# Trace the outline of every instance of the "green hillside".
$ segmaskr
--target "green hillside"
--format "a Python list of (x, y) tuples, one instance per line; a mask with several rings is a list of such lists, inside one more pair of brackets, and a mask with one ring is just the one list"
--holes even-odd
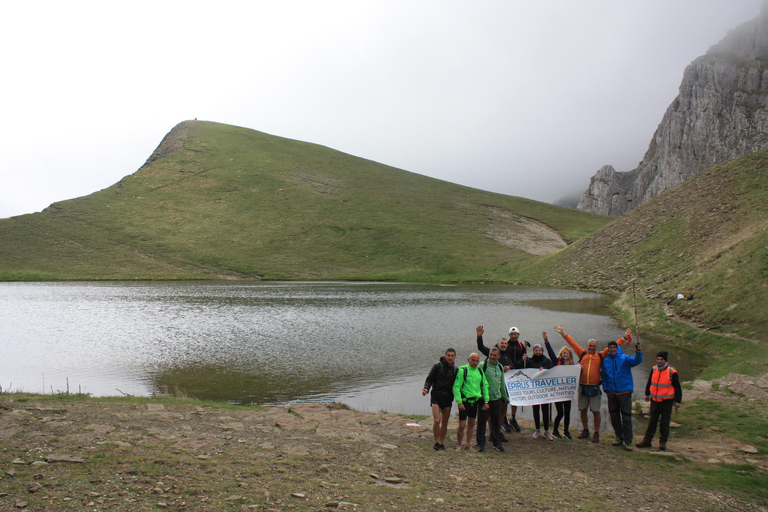
[[(712, 168), (638, 207), (563, 251), (516, 265), (512, 273), (529, 282), (624, 292), (623, 302), (626, 308), (632, 306), (632, 296), (626, 294), (634, 280), (642, 304), (649, 309), (644, 318), (679, 317), (702, 327), (755, 339), (768, 340), (768, 150), (763, 150)], [(668, 304), (679, 292), (694, 300), (676, 300)], [(650, 329), (659, 330), (659, 325), (648, 325)]]
[(240, 278), (295, 279), (486, 280), (506, 276), (508, 264), (539, 254), (548, 253), (587, 235), (612, 219), (533, 201), (477, 190), (410, 173), (313, 144), (276, 137), (248, 129), (207, 122), (187, 121), (173, 129), (143, 167), (113, 186), (85, 197), (55, 203), (43, 212), (0, 220), (0, 280)]

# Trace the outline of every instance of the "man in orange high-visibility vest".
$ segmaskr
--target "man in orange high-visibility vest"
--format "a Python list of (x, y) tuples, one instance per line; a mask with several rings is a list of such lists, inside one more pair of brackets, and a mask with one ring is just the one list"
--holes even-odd
[(682, 391), (678, 374), (676, 370), (668, 364), (668, 351), (659, 351), (657, 355), (657, 365), (652, 368), (646, 385), (645, 400), (651, 402), (650, 417), (648, 426), (643, 440), (635, 446), (639, 448), (651, 447), (657, 424), (660, 423), (660, 435), (659, 450), (666, 450), (666, 445), (669, 435), (672, 409), (678, 409), (682, 400)]

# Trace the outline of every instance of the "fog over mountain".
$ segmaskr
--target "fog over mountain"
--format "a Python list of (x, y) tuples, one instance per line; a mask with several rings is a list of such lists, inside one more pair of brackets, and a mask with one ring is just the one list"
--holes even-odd
[(16, 2), (5, 6), (0, 41), (9, 50), (3, 57), (4, 122), (0, 127), (0, 217), (39, 211), (55, 201), (85, 195), (111, 185), (140, 168), (164, 135), (179, 122), (196, 118), (246, 127), (289, 138), (308, 141), (400, 168), (468, 186), (545, 201), (583, 190), (592, 173), (609, 162), (620, 172), (636, 168), (665, 109), (676, 96), (684, 68), (732, 29), (759, 14), (761, 0), (654, 0), (635, 2), (553, 0), (545, 2), (375, 1), (350, 1), (270, 3), (235, 1), (213, 5), (194, 2), (132, 2), (130, 6), (81, 0), (70, 2)]

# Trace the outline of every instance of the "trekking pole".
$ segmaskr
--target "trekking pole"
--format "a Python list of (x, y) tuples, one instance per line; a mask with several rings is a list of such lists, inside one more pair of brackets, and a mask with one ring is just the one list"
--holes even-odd
[(636, 331), (636, 338), (637, 336), (636, 344), (640, 342), (639, 333), (637, 314), (636, 297), (635, 284), (634, 279), (632, 284), (633, 290), (633, 304), (635, 321)]

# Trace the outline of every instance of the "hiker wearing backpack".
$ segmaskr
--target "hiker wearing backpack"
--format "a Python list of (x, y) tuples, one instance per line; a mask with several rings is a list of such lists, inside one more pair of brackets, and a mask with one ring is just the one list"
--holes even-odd
[[(478, 366), (480, 361), (479, 354), (473, 353), (467, 358), (468, 363), (459, 368), (453, 387), (453, 394), (459, 408), (459, 426), (457, 432), (457, 438), (458, 442), (457, 451), (464, 449), (469, 450), (474, 431), (475, 421), (479, 409), (489, 409), (488, 383), (484, 373)], [(466, 437), (465, 445), (463, 443), (465, 433)]]
[[(600, 404), (601, 400), (601, 377), (600, 373), (603, 360), (608, 353), (607, 347), (598, 353), (597, 349), (598, 345), (596, 339), (589, 339), (586, 350), (576, 343), (574, 339), (566, 333), (561, 325), (555, 325), (554, 330), (560, 334), (574, 351), (581, 367), (579, 382), (578, 403), (583, 429), (577, 439), (588, 439), (590, 435), (588, 424), (588, 409), (593, 412), (594, 434), (592, 438), (592, 443), (599, 443), (599, 433), (601, 422)], [(631, 330), (627, 329), (624, 338), (617, 340), (617, 344), (630, 343), (632, 338)]]
[[(526, 346), (523, 342), (519, 341), (520, 332), (518, 328), (513, 326), (509, 330), (508, 352), (510, 359), (513, 363), (513, 368), (517, 369), (522, 367), (518, 362), (522, 360), (523, 356), (527, 356)], [(506, 432), (510, 432), (513, 428), (516, 432), (520, 432), (521, 430), (516, 420), (516, 416), (517, 406), (511, 404), (511, 418), (507, 425), (502, 426)], [(504, 419), (506, 423), (506, 410), (504, 413)]]
[(504, 369), (500, 360), (500, 351), (498, 347), (490, 348), (488, 359), (478, 367), (483, 373), (488, 384), (488, 392), (487, 407), (478, 412), (477, 435), (477, 451), (485, 452), (486, 434), (486, 425), (490, 424), (492, 446), (498, 452), (504, 452), (501, 430), (501, 414), (509, 401), (509, 397), (504, 375)]
[(619, 352), (617, 341), (610, 341), (608, 345), (608, 355), (604, 358), (601, 370), (602, 384), (608, 399), (608, 406), (611, 422), (616, 438), (612, 445), (617, 446), (623, 445), (626, 451), (632, 451), (633, 430), (632, 421), (632, 395), (634, 387), (631, 369), (641, 363), (643, 358), (642, 348), (638, 340), (635, 346), (635, 355), (631, 356)]
[(657, 355), (657, 365), (652, 368), (647, 381), (645, 393), (645, 400), (651, 402), (650, 417), (644, 438), (640, 443), (635, 445), (640, 448), (650, 447), (657, 428), (657, 422), (660, 422), (660, 433), (659, 450), (666, 451), (666, 445), (669, 435), (672, 410), (677, 411), (682, 400), (682, 391), (677, 370), (668, 364), (668, 351), (659, 351)]
[(433, 416), (433, 434), (435, 441), (433, 448), (437, 450), (445, 450), (444, 442), (447, 432), (447, 427), (450, 416), (453, 399), (453, 386), (458, 370), (455, 365), (456, 351), (452, 348), (448, 348), (443, 356), (431, 369), (424, 384), (422, 391), (423, 396), (427, 394), (431, 388), (430, 402)]
[[(535, 427), (533, 438), (537, 439), (541, 436), (540, 423), (540, 411), (543, 418), (544, 434), (546, 439), (551, 441), (555, 439), (549, 431), (550, 409), (550, 403), (532, 405), (532, 410)], [(542, 346), (536, 343), (533, 347), (533, 356), (529, 358), (524, 354), (520, 362), (523, 368), (529, 368), (548, 369), (552, 368), (552, 363), (544, 354)]]
[[(483, 340), (484, 329), (483, 325), (479, 325), (476, 329), (477, 338), (476, 339), (478, 350), (488, 358), (492, 348), (497, 348), (499, 351), (499, 363), (502, 365), (504, 373), (514, 367), (515, 360), (511, 358), (511, 352), (509, 349), (509, 341), (505, 338), (500, 338), (494, 347), (490, 348), (485, 346)], [(500, 428), (502, 428), (506, 431), (510, 433), (512, 428), (507, 421), (506, 412), (507, 403), (504, 403), (499, 415)], [(508, 440), (500, 431), (500, 435), (503, 442), (507, 442)]]

